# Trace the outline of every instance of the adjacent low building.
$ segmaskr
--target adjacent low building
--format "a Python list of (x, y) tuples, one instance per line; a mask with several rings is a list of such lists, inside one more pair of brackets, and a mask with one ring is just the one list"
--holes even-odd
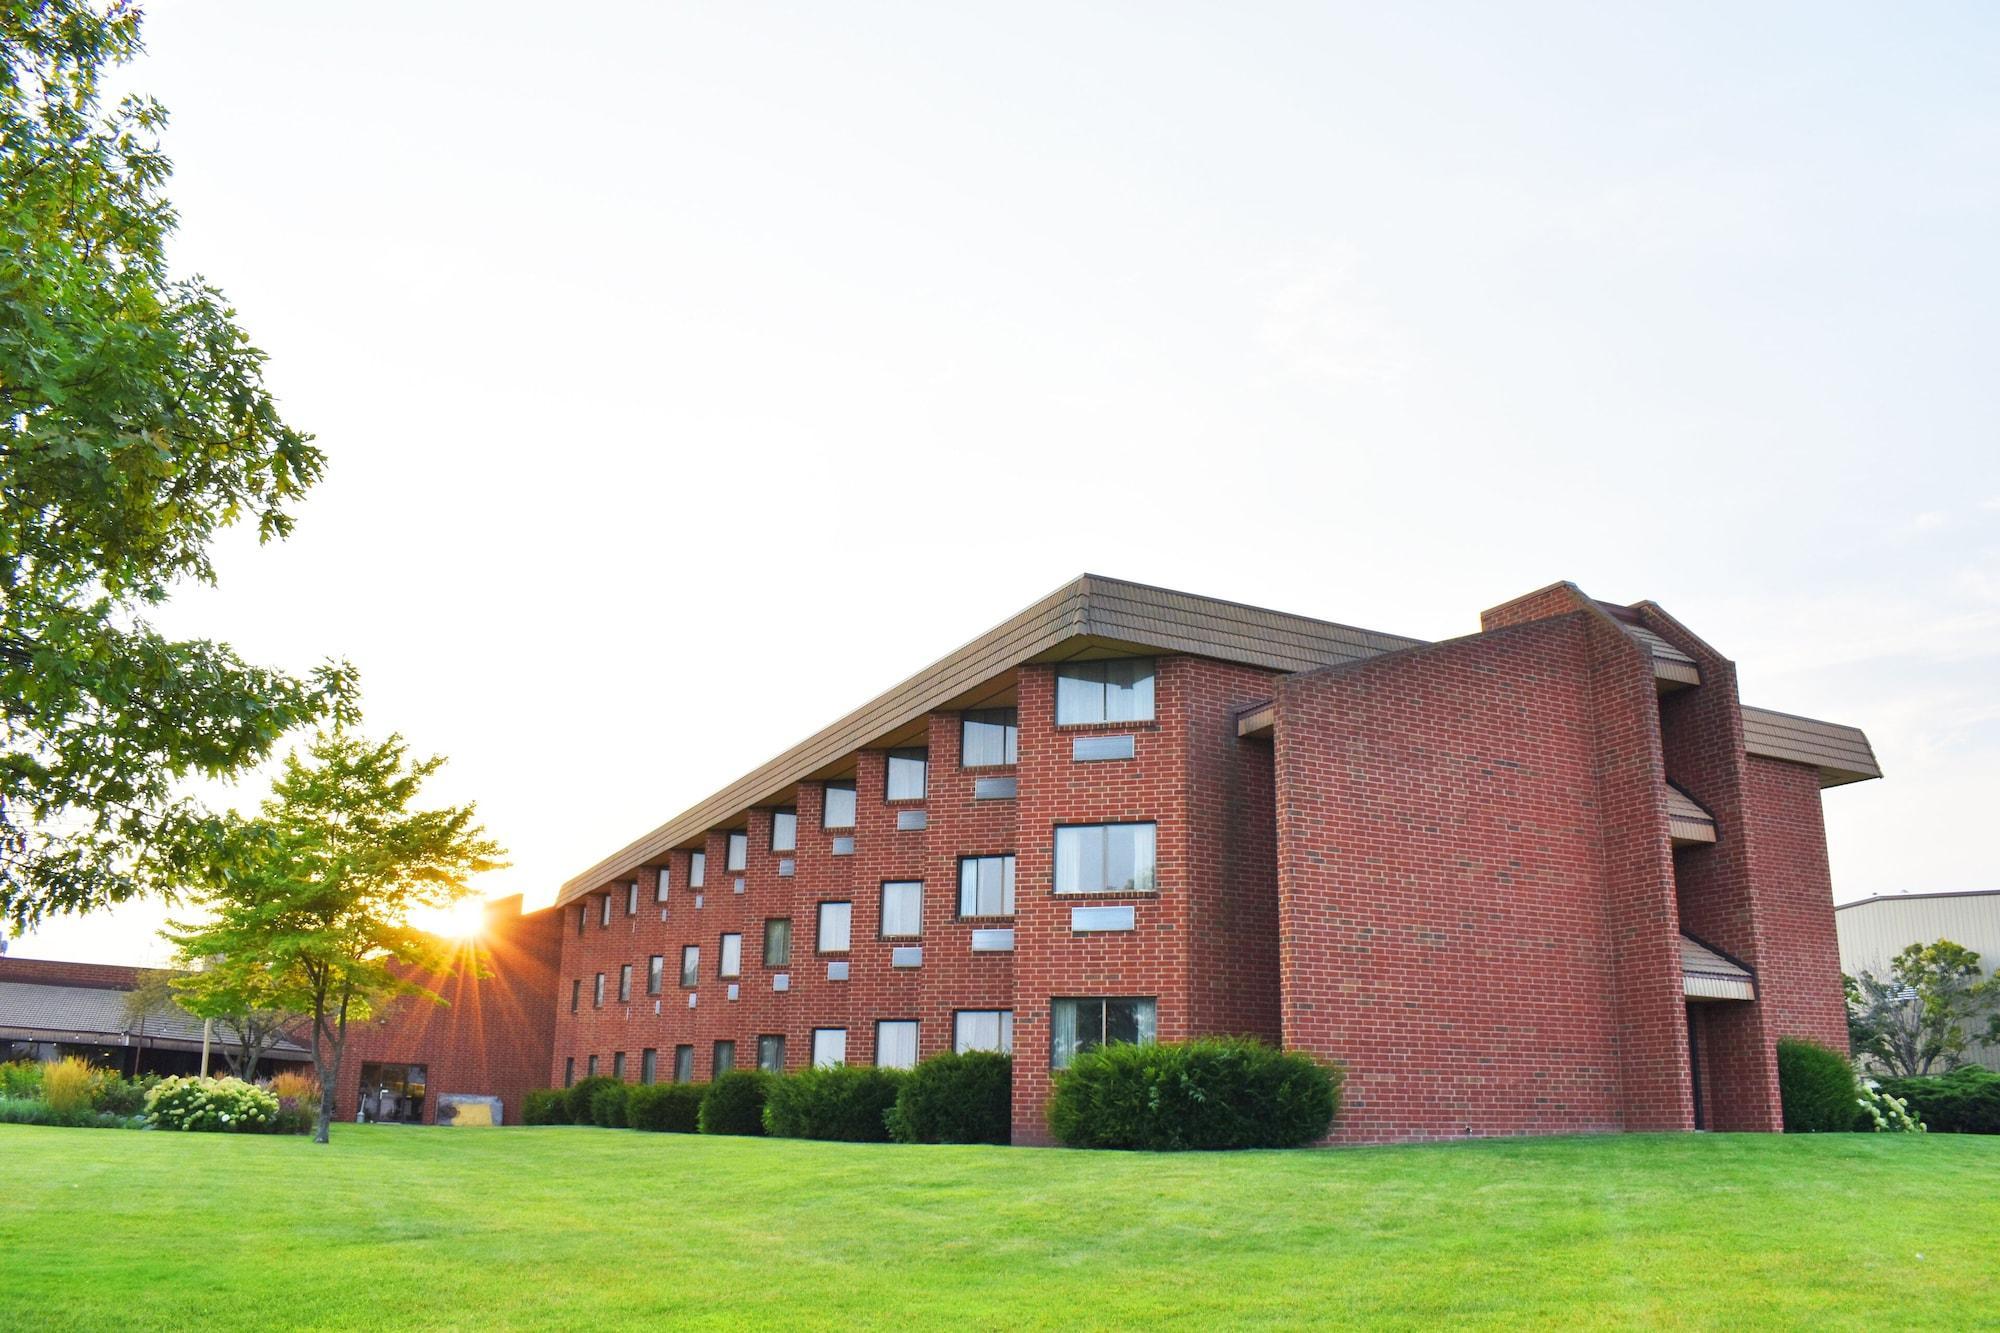
[[(1906, 947), (1948, 940), (1979, 953), (1984, 974), (1990, 977), (2000, 970), (2000, 890), (1878, 895), (1838, 906), (1835, 914), (1842, 970), (1852, 976), (1867, 972), (1887, 980), (1894, 957)], [(2000, 1072), (2000, 1046), (1974, 1040), (1966, 1055), (1973, 1062)]]
[(1881, 775), (1865, 736), (1855, 728), (1740, 705), (1732, 663), (1656, 604), (1612, 605), (1559, 583), (1485, 612), (1480, 633), (1438, 644), (1086, 575), (578, 875), (560, 891), (550, 1081), (604, 1072), (633, 1081), (706, 1079), (737, 1065), (788, 1071), (824, 1062), (904, 1064), (950, 1049), (1015, 1053), (1015, 1141), (1042, 1142), (1051, 1074), (1096, 1043), (1244, 1032), (1344, 1064), (1343, 1142), (1632, 1129), (1779, 1129), (1773, 1043), (1788, 1034), (1845, 1047), (1845, 1026), (1820, 791)]

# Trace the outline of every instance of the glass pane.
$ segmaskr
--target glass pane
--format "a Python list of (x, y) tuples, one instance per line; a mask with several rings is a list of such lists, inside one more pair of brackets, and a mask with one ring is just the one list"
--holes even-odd
[(721, 935), (721, 953), (719, 969), (719, 976), (726, 978), (733, 978), (740, 975), (741, 959), (741, 935), (732, 933)]
[(879, 1067), (906, 1069), (913, 1068), (917, 1061), (917, 1046), (918, 1024), (913, 1021), (882, 1021), (877, 1023), (876, 1063)]
[(856, 825), (856, 799), (854, 787), (850, 784), (830, 785), (825, 788), (824, 797), (823, 827), (829, 829), (850, 829)]
[(846, 1029), (818, 1029), (814, 1031), (813, 1050), (813, 1064), (818, 1068), (844, 1064), (846, 1056)]
[(1138, 1006), (1150, 1002), (1129, 1000), (1109, 1000), (1104, 1003), (1104, 1042), (1135, 1043), (1140, 1040), (1140, 1028), (1137, 1013)]
[(733, 1041), (719, 1041), (714, 1044), (712, 1062), (712, 1079), (734, 1070), (735, 1045)]
[(978, 859), (967, 859), (960, 862), (959, 905), (959, 915), (966, 917), (979, 915), (979, 868), (982, 862)]
[(1087, 1002), (1072, 1000), (1057, 1000), (1052, 1003), (1052, 1067), (1059, 1069), (1067, 1067), (1075, 1054), (1081, 1049), (1089, 1049), (1085, 1044), (1085, 1031), (1095, 1027), (1096, 1013), (1091, 1013), (1089, 1023), (1081, 1023), (1082, 1011)]
[(999, 1045), (997, 1049), (1002, 1053), (1011, 1054), (1013, 1042), (1013, 1020), (1014, 1016), (1012, 1011), (1000, 1011), (998, 1016), (999, 1024)]
[(785, 1061), (785, 1039), (781, 1036), (760, 1036), (758, 1043), (758, 1059), (760, 1070), (771, 1073), (783, 1073)]
[(679, 1083), (687, 1083), (693, 1080), (693, 1048), (690, 1044), (676, 1047), (675, 1055), (674, 1082)]
[(766, 922), (765, 931), (765, 965), (773, 967), (789, 966), (790, 955), (791, 925), (790, 919), (773, 919)]
[(846, 902), (820, 904), (816, 949), (822, 953), (847, 951), (850, 943), (851, 904)]
[(668, 901), (670, 884), (670, 876), (667, 867), (660, 867), (657, 873), (656, 888), (656, 903), (664, 903)]
[(621, 965), (619, 984), (619, 998), (620, 1002), (629, 1001), (631, 997), (631, 980), (632, 968), (630, 964)]
[(1006, 1053), (1011, 1051), (1012, 1021), (1011, 1011), (964, 1011), (955, 1015), (954, 1049), (961, 1053), (969, 1051), (995, 1051)]
[(795, 812), (789, 811), (774, 812), (772, 830), (772, 851), (791, 851), (796, 849), (797, 816)]
[(732, 871), (744, 870), (747, 857), (747, 833), (732, 833), (728, 835), (726, 869)]
[(1089, 664), (1060, 669), (1057, 679), (1056, 721), (1059, 726), (1103, 721), (1104, 689), (1100, 679), (1091, 670)]
[(641, 1082), (649, 1085), (655, 1082), (657, 1074), (657, 1053), (655, 1049), (648, 1048), (642, 1051)]
[(1152, 661), (1147, 659), (1126, 659), (1106, 663), (1106, 721), (1127, 721), (1150, 720), (1154, 715), (1154, 670)]
[(699, 945), (684, 946), (683, 954), (681, 982), (682, 987), (692, 987), (698, 985), (699, 969)]
[(690, 858), (690, 865), (689, 884), (690, 888), (700, 888), (704, 886), (705, 872), (705, 852), (693, 852)]
[(1102, 887), (1104, 854), (1104, 828), (1100, 826), (1060, 827), (1056, 832), (1055, 892), (1060, 893), (1083, 893), (1100, 891)]
[(1015, 910), (1015, 877), (1016, 859), (1012, 854), (999, 858), (1001, 865), (1001, 901), (999, 910), (1001, 915), (1013, 917)]
[(896, 882), (883, 885), (882, 932), (885, 937), (914, 937), (921, 934), (922, 918), (921, 898), (922, 886), (920, 882)]
[(891, 801), (923, 799), (926, 793), (927, 753), (921, 750), (890, 751), (887, 764), (886, 799)]

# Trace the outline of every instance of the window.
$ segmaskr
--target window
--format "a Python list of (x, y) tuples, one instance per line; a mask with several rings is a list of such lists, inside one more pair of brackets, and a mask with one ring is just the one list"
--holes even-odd
[(639, 905), (639, 894), (640, 888), (639, 881), (633, 880), (628, 883), (627, 894), (627, 915), (636, 915)]
[(720, 936), (720, 954), (718, 972), (719, 978), (730, 979), (739, 977), (741, 969), (741, 947), (742, 937), (740, 933), (725, 933)]
[(1056, 725), (1071, 725), (1110, 722), (1144, 721), (1153, 719), (1155, 669), (1152, 659), (1118, 659), (1071, 664), (1057, 668)]
[(620, 967), (618, 999), (622, 1003), (629, 1003), (631, 997), (632, 965), (626, 964)]
[(596, 1076), (598, 1067), (598, 1057), (594, 1054), (587, 1056), (586, 1077), (592, 1077)]
[(720, 1040), (713, 1043), (711, 1079), (719, 1078), (723, 1075), (732, 1071), (735, 1066), (735, 1044), (733, 1040)]
[(927, 751), (923, 749), (896, 749), (888, 752), (886, 775), (886, 799), (892, 801), (924, 799), (926, 793)]
[(652, 955), (648, 959), (647, 994), (658, 995), (662, 993), (663, 985), (664, 959), (663, 955)]
[(698, 889), (704, 887), (705, 875), (705, 852), (700, 851), (690, 853), (690, 864), (688, 884), (690, 889)]
[(575, 1062), (573, 1056), (565, 1058), (564, 1075), (564, 1088), (573, 1086), (575, 1078), (574, 1069)]
[(795, 810), (779, 810), (774, 812), (772, 823), (771, 850), (775, 852), (795, 851), (797, 846), (797, 816)]
[(1013, 1013), (1006, 1010), (965, 1010), (955, 1014), (954, 1037), (954, 1051), (960, 1054), (971, 1051), (989, 1051), (1011, 1053), (1012, 1045)]
[(1094, 998), (1090, 999), (1057, 999), (1052, 1004), (1052, 1068), (1066, 1068), (1074, 1055), (1111, 1042), (1149, 1043), (1155, 1040), (1156, 1022), (1156, 1002), (1150, 998)]
[(670, 874), (668, 867), (662, 866), (657, 869), (656, 888), (656, 903), (663, 904), (669, 900)]
[(1015, 910), (1015, 855), (1000, 855), (962, 858), (959, 867), (959, 916), (964, 917), (1012, 917)]
[(774, 1074), (784, 1073), (786, 1054), (784, 1035), (760, 1035), (757, 1040), (758, 1044), (758, 1067), (761, 1071)]
[(692, 1045), (677, 1045), (674, 1052), (673, 1079), (675, 1083), (689, 1083), (693, 1081), (694, 1049)]
[(1014, 707), (967, 711), (962, 716), (961, 747), (961, 765), (966, 768), (1009, 765), (1017, 763), (1018, 715)]
[(851, 902), (825, 902), (818, 905), (816, 951), (822, 954), (847, 952), (850, 946)]
[(645, 1085), (651, 1085), (656, 1081), (657, 1073), (657, 1050), (653, 1048), (645, 1048), (642, 1052), (640, 1082)]
[(579, 1011), (582, 980), (578, 978), (573, 980), (570, 1006), (570, 1012), (575, 1013)]
[(612, 896), (607, 893), (601, 898), (600, 926), (608, 928), (612, 917)]
[(691, 945), (684, 946), (682, 954), (680, 985), (684, 988), (693, 988), (698, 985), (699, 973), (699, 945)]
[(577, 910), (577, 928), (579, 936), (584, 935), (587, 925), (588, 904), (579, 904)]
[(847, 1031), (843, 1028), (820, 1028), (813, 1031), (812, 1063), (814, 1067), (831, 1067), (845, 1064)]
[(1149, 893), (1155, 890), (1156, 825), (1150, 823), (1060, 827), (1056, 830), (1054, 891), (1059, 894), (1112, 893)]
[(622, 1080), (624, 1075), (624, 1062), (625, 1058), (623, 1052), (618, 1052), (613, 1055), (611, 1076), (615, 1079)]
[(729, 871), (741, 871), (745, 869), (747, 857), (747, 832), (732, 832), (727, 835), (725, 868)]
[(764, 925), (763, 961), (767, 968), (789, 967), (791, 954), (791, 919), (767, 919)]
[(594, 991), (594, 1007), (599, 1009), (603, 1006), (605, 994), (605, 975), (602, 971), (595, 974)]
[(911, 1069), (917, 1064), (918, 1026), (917, 1021), (878, 1021), (876, 1025), (876, 1052), (875, 1063), (878, 1067), (902, 1069)]
[(856, 796), (854, 783), (828, 783), (824, 789), (823, 829), (853, 829), (856, 822)]
[(922, 935), (922, 883), (916, 881), (884, 882), (881, 892), (881, 934), (883, 938), (912, 938)]

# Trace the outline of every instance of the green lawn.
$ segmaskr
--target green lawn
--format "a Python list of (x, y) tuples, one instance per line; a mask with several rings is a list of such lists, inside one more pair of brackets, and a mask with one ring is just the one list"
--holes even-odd
[(1309, 1323), (1964, 1328), (2000, 1322), (2000, 1140), (1955, 1136), (1636, 1136), (1314, 1152), (1158, 1156), (994, 1148), (889, 1147), (657, 1135), (578, 1128), (466, 1130), (338, 1126), (330, 1149), (293, 1139), (0, 1127), (0, 1329), (333, 1326), (381, 1331), (444, 1327), (698, 1325), (1225, 1326)]

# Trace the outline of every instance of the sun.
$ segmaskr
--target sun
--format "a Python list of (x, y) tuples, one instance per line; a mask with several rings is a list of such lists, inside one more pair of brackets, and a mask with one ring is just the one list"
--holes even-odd
[(448, 907), (418, 910), (410, 915), (410, 925), (443, 938), (466, 940), (473, 939), (481, 935), (485, 926), (487, 903), (482, 897), (470, 896)]

